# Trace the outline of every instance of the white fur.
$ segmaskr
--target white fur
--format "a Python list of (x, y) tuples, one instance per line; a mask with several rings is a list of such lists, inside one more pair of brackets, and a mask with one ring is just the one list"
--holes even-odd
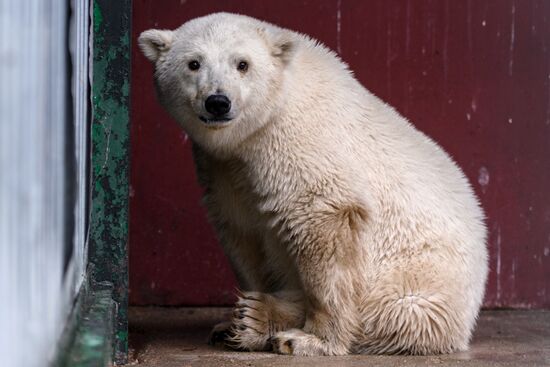
[[(262, 292), (295, 291), (302, 295), (303, 301), (294, 302), (276, 294), (261, 307), (277, 310), (279, 319), (285, 319), (277, 334), (257, 336), (247, 344), (246, 332), (236, 328), (232, 340), (238, 340), (242, 349), (263, 349), (270, 340), (277, 352), (304, 355), (362, 353), (444, 353), (467, 348), (483, 296), (488, 269), (484, 215), (464, 174), (441, 148), (357, 82), (345, 65), (333, 52), (306, 36), (244, 16), (221, 13), (192, 20), (174, 31), (145, 31), (140, 38), (140, 46), (156, 68), (155, 77), (160, 100), (196, 143), (196, 160), (199, 178), (206, 190), (205, 200), (209, 213), (244, 288)], [(207, 96), (220, 91), (232, 99), (232, 121), (222, 126), (208, 126), (199, 119)], [(201, 59), (201, 69), (193, 73), (186, 67), (190, 59)], [(242, 58), (251, 64), (246, 74), (236, 70), (236, 65)], [(235, 325), (250, 325), (253, 320), (235, 321)], [(277, 296), (285, 307), (274, 306)], [(262, 311), (262, 321), (271, 313)]]

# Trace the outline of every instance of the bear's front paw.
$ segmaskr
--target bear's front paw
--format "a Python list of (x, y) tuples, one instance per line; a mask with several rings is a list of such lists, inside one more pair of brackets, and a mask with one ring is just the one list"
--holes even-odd
[(273, 332), (273, 326), (269, 316), (269, 310), (263, 299), (266, 296), (258, 292), (244, 292), (238, 300), (233, 313), (232, 325), (228, 336), (226, 340), (227, 345), (235, 349), (241, 349), (255, 351), (262, 351), (272, 348), (268, 341)]
[(274, 351), (280, 354), (300, 356), (316, 356), (325, 354), (323, 351), (322, 342), (314, 335), (305, 333), (304, 331), (297, 329), (290, 329), (290, 330), (279, 332), (273, 336), (270, 340)]

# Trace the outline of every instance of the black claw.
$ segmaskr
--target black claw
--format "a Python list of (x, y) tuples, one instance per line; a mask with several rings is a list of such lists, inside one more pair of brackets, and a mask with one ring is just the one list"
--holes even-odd
[(212, 332), (209, 338), (208, 343), (210, 345), (214, 346), (219, 342), (223, 342), (225, 339), (227, 335), (227, 332), (225, 331), (220, 331), (216, 332)]
[(233, 309), (233, 317), (239, 319), (243, 319), (245, 315), (246, 311), (247, 310), (243, 308)]
[(264, 351), (274, 351), (274, 348), (273, 343), (272, 345), (269, 341), (268, 344), (267, 342), (264, 348)]
[(272, 337), (269, 337), (268, 341), (271, 346), (273, 352), (278, 353), (280, 353), (279, 347), (278, 338), (274, 336), (270, 336)]

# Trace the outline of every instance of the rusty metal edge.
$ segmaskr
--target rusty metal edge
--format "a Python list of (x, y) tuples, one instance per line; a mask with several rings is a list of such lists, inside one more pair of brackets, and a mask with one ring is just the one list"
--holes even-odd
[(82, 286), (69, 317), (59, 344), (53, 366), (60, 367), (89, 367), (108, 366), (112, 363), (116, 305), (112, 298), (112, 285), (107, 282), (100, 284), (92, 284), (85, 282)]

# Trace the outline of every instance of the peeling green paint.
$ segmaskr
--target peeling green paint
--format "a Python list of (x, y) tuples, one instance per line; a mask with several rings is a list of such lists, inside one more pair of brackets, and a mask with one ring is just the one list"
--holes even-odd
[(116, 304), (114, 350), (114, 360), (117, 364), (126, 363), (127, 359), (128, 240), (128, 185), (129, 163), (129, 111), (130, 27), (131, 0), (112, 1), (104, 0), (93, 0), (93, 50), (92, 75), (91, 170), (91, 205), (89, 255), (89, 274), (94, 284), (107, 282), (113, 286), (112, 297)]
[(101, 11), (100, 4), (96, 1), (94, 1), (93, 6), (93, 20), (94, 34), (98, 33), (103, 22), (103, 17)]

